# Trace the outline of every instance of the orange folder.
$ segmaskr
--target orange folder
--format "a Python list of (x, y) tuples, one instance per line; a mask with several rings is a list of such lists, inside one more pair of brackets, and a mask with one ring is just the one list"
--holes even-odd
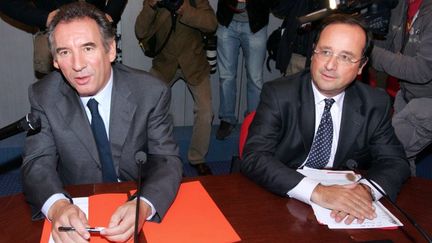
[(199, 181), (194, 181), (181, 184), (177, 197), (160, 224), (150, 222), (146, 222), (143, 227), (145, 236), (148, 243), (218, 243), (237, 242), (241, 240), (237, 234)]
[[(241, 240), (237, 234), (199, 181), (194, 181), (181, 184), (176, 198), (161, 223), (145, 222), (143, 229), (147, 243), (162, 243), (166, 242), (173, 243), (195, 243), (218, 243), (237, 242)], [(118, 206), (124, 203), (127, 197), (126, 194), (97, 194), (89, 197), (89, 224), (92, 226), (102, 226), (106, 227), (112, 214)], [(47, 243), (49, 239), (51, 228), (51, 223), (47, 220), (45, 220), (41, 239), (41, 243)], [(107, 240), (97, 235), (92, 235), (90, 242), (108, 242)]]

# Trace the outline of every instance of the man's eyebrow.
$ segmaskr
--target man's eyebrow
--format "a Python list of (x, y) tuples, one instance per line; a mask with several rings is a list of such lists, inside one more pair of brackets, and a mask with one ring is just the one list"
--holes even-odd
[(352, 52), (350, 51), (346, 51), (344, 50), (339, 53), (346, 54), (351, 56), (355, 56), (356, 55)]
[(92, 47), (96, 47), (96, 44), (93, 42), (88, 42), (81, 45), (83, 47), (89, 47), (87, 46)]
[[(344, 54), (352, 56), (356, 56), (355, 55), (352, 51), (345, 50), (343, 50), (338, 53), (339, 54)], [(321, 47), (317, 47), (323, 50), (329, 50), (334, 51), (332, 47), (328, 46), (319, 46)]]
[(56, 53), (58, 53), (64, 50), (65, 50), (69, 49), (65, 47), (58, 47), (60, 48), (56, 48), (55, 52), (56, 50)]
[[(89, 42), (82, 44), (81, 47), (96, 47), (97, 45), (93, 42)], [(68, 50), (70, 48), (62, 47), (58, 47), (60, 48), (56, 48), (56, 53), (58, 53), (64, 50)]]
[(328, 49), (332, 50), (334, 49), (329, 46), (317, 46), (317, 48), (322, 49)]

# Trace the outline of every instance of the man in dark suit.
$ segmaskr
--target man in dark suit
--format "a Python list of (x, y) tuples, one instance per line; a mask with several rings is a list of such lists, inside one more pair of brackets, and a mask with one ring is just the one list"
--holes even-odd
[[(360, 74), (367, 61), (367, 55), (370, 44), (370, 38), (364, 25), (358, 20), (346, 15), (337, 15), (328, 19), (323, 26), (314, 46), (314, 53), (311, 60), (311, 69), (297, 75), (284, 78), (265, 84), (262, 93), (260, 102), (245, 145), (241, 167), (242, 172), (262, 186), (279, 195), (292, 197), (309, 204), (312, 202), (332, 210), (332, 215), (338, 223), (342, 221), (349, 224), (356, 219), (361, 223), (365, 219), (373, 219), (376, 215), (372, 203), (373, 198), (378, 199), (380, 195), (366, 181), (343, 186), (339, 185), (325, 186), (303, 175), (296, 170), (303, 167), (341, 169), (349, 167), (346, 162), (353, 159), (358, 167), (367, 171), (367, 177), (378, 184), (391, 198), (395, 198), (402, 184), (409, 175), (409, 167), (401, 145), (394, 133), (391, 123), (391, 101), (384, 92), (356, 81), (356, 76)], [(315, 166), (317, 161), (325, 162), (319, 166)]]
[[(113, 28), (103, 13), (90, 4), (79, 2), (62, 7), (51, 23), (49, 29), (50, 45), (54, 60), (54, 66), (61, 71), (52, 73), (29, 88), (29, 95), (32, 111), (41, 117), (42, 125), (41, 132), (27, 137), (22, 168), (24, 193), (32, 208), (34, 220), (45, 216), (52, 221), (52, 232), (55, 240), (65, 242), (86, 242), (90, 235), (84, 227), (88, 225), (86, 217), (80, 209), (70, 202), (68, 193), (63, 189), (63, 185), (124, 181), (138, 179), (138, 169), (135, 159), (136, 152), (143, 151), (148, 154), (148, 160), (143, 167), (144, 180), (140, 201), (141, 213), (139, 219), (140, 226), (147, 220), (160, 221), (175, 197), (182, 175), (182, 166), (178, 154), (178, 148), (172, 136), (173, 125), (168, 111), (170, 100), (170, 90), (164, 83), (145, 72), (132, 69), (119, 64), (111, 65), (116, 54)], [(121, 205), (112, 216), (109, 226), (100, 233), (111, 241), (125, 241), (133, 235), (136, 199)], [(67, 233), (58, 231), (58, 226), (73, 226), (77, 231)], [(103, 128), (96, 132), (97, 120)], [(101, 136), (105, 137), (105, 147), (101, 145)], [(96, 101), (96, 113), (91, 106)], [(107, 176), (109, 169), (111, 168), (111, 179)]]

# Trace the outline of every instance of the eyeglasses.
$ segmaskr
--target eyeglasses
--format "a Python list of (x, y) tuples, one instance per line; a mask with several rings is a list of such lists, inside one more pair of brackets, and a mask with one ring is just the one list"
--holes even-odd
[(360, 59), (356, 59), (351, 56), (352, 55), (341, 53), (343, 54), (337, 54), (333, 53), (333, 51), (325, 49), (323, 50), (318, 49), (314, 49), (313, 51), (316, 56), (323, 61), (327, 61), (333, 56), (335, 56), (338, 64), (349, 65), (357, 63), (364, 59), (363, 55)]

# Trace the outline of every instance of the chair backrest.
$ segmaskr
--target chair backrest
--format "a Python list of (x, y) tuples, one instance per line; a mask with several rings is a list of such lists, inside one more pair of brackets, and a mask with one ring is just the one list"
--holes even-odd
[(241, 126), (239, 137), (239, 158), (242, 159), (243, 148), (245, 144), (248, 134), (249, 127), (252, 122), (256, 112), (254, 111), (246, 115), (243, 122)]

